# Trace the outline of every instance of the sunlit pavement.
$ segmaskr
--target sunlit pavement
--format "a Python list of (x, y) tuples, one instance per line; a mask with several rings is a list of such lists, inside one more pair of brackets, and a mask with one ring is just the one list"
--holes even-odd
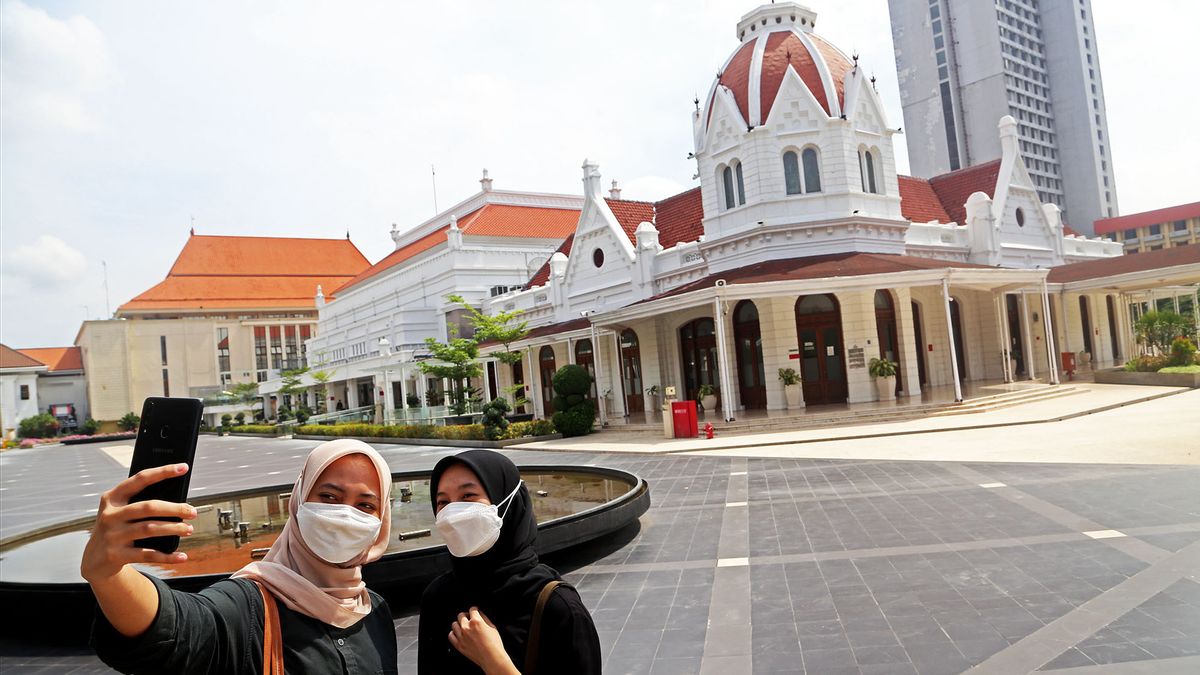
[[(1133, 464), (1072, 464), (616, 454), (513, 451), (517, 463), (603, 464), (635, 472), (650, 481), (653, 503), (638, 527), (572, 552), (561, 564), (592, 610), (605, 652), (606, 672), (621, 673), (952, 673), (963, 672), (1015, 673), (1089, 666), (1075, 672), (1200, 672), (1200, 467)], [(125, 475), (125, 469), (94, 445), (7, 452), (0, 457), (0, 537), (94, 510), (98, 493)], [(195, 466), (194, 495), (291, 481), (312, 441), (204, 437)], [(0, 672), (108, 673), (85, 651), (1, 642)], [(394, 470), (427, 468), (451, 449), (379, 445)], [(395, 605), (401, 672), (415, 671), (416, 607)], [(1034, 453), (1037, 436), (988, 436), (983, 430), (940, 433), (965, 446), (1004, 443)], [(1160, 429), (1155, 421), (1140, 426), (1144, 445), (1187, 427)], [(1100, 447), (1114, 431), (1089, 419), (1082, 430)], [(1051, 434), (1047, 446), (1064, 442)]]

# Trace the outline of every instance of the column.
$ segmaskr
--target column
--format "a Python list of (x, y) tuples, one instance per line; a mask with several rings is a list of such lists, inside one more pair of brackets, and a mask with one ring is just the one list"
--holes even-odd
[(605, 401), (603, 395), (603, 385), (601, 378), (605, 372), (603, 362), (602, 351), (595, 325), (593, 322), (590, 326), (593, 355), (597, 381), (596, 384), (598, 399), (598, 406), (599, 420), (601, 427), (607, 426), (608, 419)]
[(347, 380), (347, 401), (346, 403), (347, 409), (353, 409), (359, 407), (357, 380), (353, 379)]
[(902, 370), (902, 388), (901, 395), (906, 396), (921, 395), (918, 360), (921, 355), (917, 351), (911, 306), (912, 306), (911, 291), (908, 287), (896, 287), (894, 291), (896, 302), (895, 312), (896, 318), (898, 347), (897, 354)]
[(1055, 355), (1055, 344), (1053, 332), (1051, 328), (1049, 295), (1045, 279), (1043, 278), (1041, 286), (1041, 295), (1043, 310), (1043, 324), (1046, 342), (1049, 378), (1051, 384), (1059, 384), (1059, 377)]
[(714, 320), (716, 331), (718, 358), (719, 380), (721, 391), (721, 408), (724, 421), (728, 422), (734, 419), (732, 406), (733, 390), (729, 373), (725, 324), (725, 315), (722, 298), (715, 298), (714, 303)]
[(613, 408), (613, 413), (627, 418), (630, 412), (626, 408), (625, 384), (623, 367), (624, 362), (618, 333), (614, 330), (611, 335), (614, 349), (614, 360), (613, 371), (616, 375), (610, 388), (612, 392)]
[(423, 371), (418, 371), (415, 381), (415, 389), (420, 400), (419, 409), (425, 412), (425, 416), (428, 417), (427, 384), (427, 380)]
[[(567, 338), (567, 360), (568, 364), (574, 365), (576, 364), (575, 357), (574, 342), (572, 338)], [(593, 349), (596, 349), (595, 345), (593, 345)]]
[(1032, 380), (1036, 377), (1034, 347), (1031, 330), (1030, 321), (1031, 316), (1028, 307), (1027, 298), (1027, 294), (1023, 289), (1021, 292), (1021, 307), (1023, 330), (1025, 343), (1024, 358), (1029, 378)]
[(526, 372), (525, 387), (529, 394), (527, 398), (531, 399), (534, 415), (539, 418), (545, 418), (545, 414), (541, 394), (541, 388), (538, 381), (534, 377), (532, 347), (526, 347), (526, 356), (525, 360)]
[(442, 378), (442, 391), (443, 405), (448, 407), (451, 405), (450, 382), (449, 378)]
[(948, 334), (949, 351), (951, 371), (955, 394), (955, 402), (962, 402), (963, 398), (957, 360), (957, 349), (954, 338), (952, 317), (951, 314), (948, 276), (942, 279), (942, 296)]
[(402, 409), (402, 416), (406, 421), (409, 416), (408, 404), (407, 377), (407, 369), (401, 367), (399, 376), (400, 392), (400, 401)]
[(490, 402), (490, 377), (488, 371), (488, 366), (491, 361), (489, 360), (485, 360), (481, 363), (482, 369), (482, 390), (481, 397), (485, 403)]
[(1005, 323), (1001, 309), (1003, 303), (993, 292), (993, 308), (997, 324), (998, 343), (1000, 348), (1000, 354), (1002, 362), (1002, 376), (1005, 383), (1010, 383), (1013, 379), (1009, 362), (1007, 344), (1005, 339), (1006, 333)]

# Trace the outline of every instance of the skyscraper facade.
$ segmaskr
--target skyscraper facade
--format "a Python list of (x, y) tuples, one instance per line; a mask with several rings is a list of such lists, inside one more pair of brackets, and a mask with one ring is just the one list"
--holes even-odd
[(1118, 210), (1097, 45), (1089, 0), (888, 0), (907, 143), (912, 173), (924, 178), (995, 159), (1002, 153), (995, 130), (998, 118), (1009, 114), (1017, 120), (1021, 154), (1043, 201), (1057, 204), (1064, 212), (1064, 220), (1080, 231), (1091, 235), (1094, 221), (1116, 215)]

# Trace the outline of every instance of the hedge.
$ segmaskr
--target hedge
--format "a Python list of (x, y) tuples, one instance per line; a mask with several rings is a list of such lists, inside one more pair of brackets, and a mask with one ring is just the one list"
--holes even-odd
[[(383, 425), (351, 423), (332, 425), (302, 425), (295, 430), (295, 434), (341, 437), (407, 438), (416, 439), (466, 440), (486, 440), (483, 425), (479, 424), (465, 425)], [(504, 439), (509, 439), (554, 434), (553, 423), (546, 420), (533, 420), (535, 421), (512, 423), (505, 431)]]
[(242, 425), (229, 427), (229, 431), (233, 433), (245, 433), (268, 434), (277, 434), (280, 430), (274, 425), (260, 425), (252, 424), (250, 425)]

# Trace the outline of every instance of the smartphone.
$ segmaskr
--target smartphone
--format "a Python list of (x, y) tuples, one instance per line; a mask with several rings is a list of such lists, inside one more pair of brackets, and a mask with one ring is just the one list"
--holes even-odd
[[(177, 398), (152, 397), (145, 399), (130, 469), (130, 477), (145, 469), (171, 464), (188, 463), (189, 471), (181, 476), (167, 479), (149, 486), (132, 498), (130, 503), (147, 500), (161, 500), (179, 503), (186, 502), (203, 408), (202, 400), (194, 398)], [(135, 540), (134, 546), (172, 553), (179, 547), (179, 536), (162, 536)], [(154, 518), (158, 520), (180, 522), (180, 518)]]

